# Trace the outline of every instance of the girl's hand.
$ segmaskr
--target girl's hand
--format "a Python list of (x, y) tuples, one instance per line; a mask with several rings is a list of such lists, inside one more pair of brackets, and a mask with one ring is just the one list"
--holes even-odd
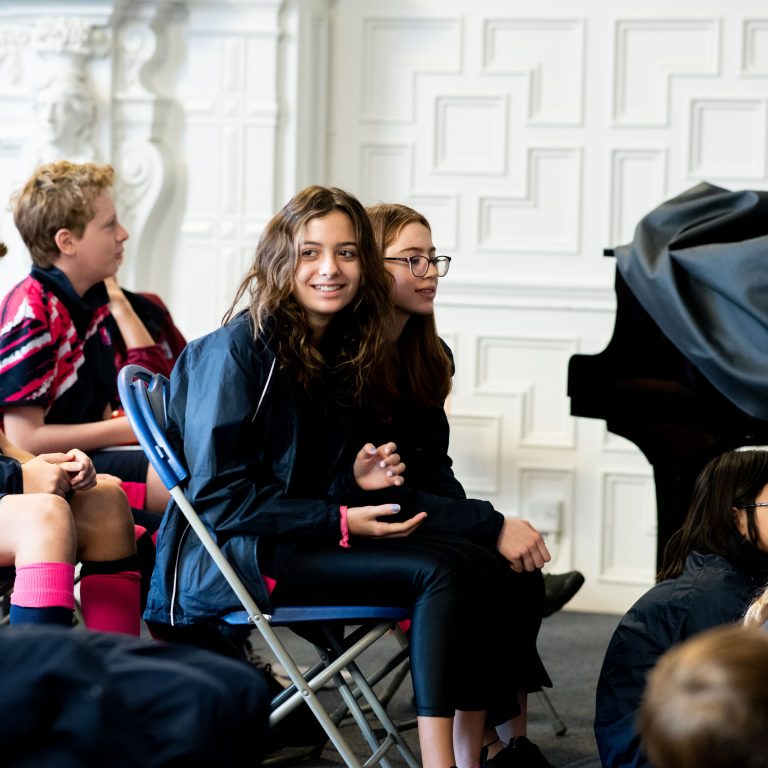
[(346, 511), (349, 534), (377, 538), (392, 538), (409, 536), (421, 523), (427, 516), (427, 512), (421, 512), (402, 522), (386, 522), (376, 519), (383, 516), (396, 514), (401, 510), (399, 505), (386, 504), (351, 508)]
[(72, 490), (79, 491), (84, 491), (96, 486), (96, 471), (89, 456), (77, 449), (73, 449), (68, 455), (68, 461), (61, 467), (66, 469), (70, 476), (70, 482)]
[(403, 473), (405, 469), (405, 464), (401, 462), (394, 443), (390, 442), (377, 447), (368, 442), (358, 453), (353, 466), (353, 470), (356, 483), (362, 490), (377, 490), (393, 486), (398, 486), (404, 483)]
[(58, 453), (42, 454), (22, 464), (23, 493), (49, 493), (64, 497), (71, 489), (70, 478), (65, 468), (69, 458), (68, 454)]
[(510, 562), (510, 566), (517, 572), (538, 570), (542, 568), (546, 562), (550, 561), (551, 557), (541, 534), (527, 521), (516, 518), (506, 517), (500, 534), (497, 541), (497, 550)]

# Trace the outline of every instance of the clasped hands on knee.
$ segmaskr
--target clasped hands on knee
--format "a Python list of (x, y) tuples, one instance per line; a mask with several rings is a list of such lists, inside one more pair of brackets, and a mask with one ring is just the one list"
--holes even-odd
[(25, 493), (50, 493), (63, 497), (71, 491), (79, 491), (91, 489), (96, 483), (96, 473), (90, 458), (81, 451), (74, 449), (66, 453), (59, 453), (41, 454), (25, 462), (21, 466)]
[[(406, 467), (396, 452), (396, 443), (389, 442), (377, 447), (368, 442), (358, 453), (353, 466), (353, 471), (356, 483), (362, 490), (378, 490), (394, 486), (401, 486), (404, 482), (403, 473)], [(404, 521), (388, 522), (380, 518), (400, 513), (400, 507), (397, 503), (348, 508), (347, 519), (350, 534), (376, 538), (404, 537), (410, 535), (427, 516), (426, 512), (421, 512)]]

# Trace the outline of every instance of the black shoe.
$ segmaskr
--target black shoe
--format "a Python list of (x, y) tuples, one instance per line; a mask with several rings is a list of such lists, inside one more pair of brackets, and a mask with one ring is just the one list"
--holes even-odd
[(578, 571), (572, 571), (561, 574), (544, 574), (545, 594), (543, 616), (547, 617), (558, 611), (578, 592), (585, 580), (584, 576)]
[(538, 747), (525, 737), (520, 736), (497, 753), (493, 758), (488, 759), (485, 752), (481, 758), (481, 768), (554, 768), (543, 755)]

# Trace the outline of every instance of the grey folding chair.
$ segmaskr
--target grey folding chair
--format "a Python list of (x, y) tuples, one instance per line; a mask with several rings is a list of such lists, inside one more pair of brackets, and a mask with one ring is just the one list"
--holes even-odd
[[(270, 724), (274, 725), (303, 702), (307, 704), (346, 765), (352, 768), (368, 768), (379, 763), (388, 768), (387, 752), (394, 746), (409, 768), (418, 768), (419, 764), (356, 663), (358, 656), (401, 621), (409, 617), (409, 610), (401, 607), (359, 606), (339, 606), (275, 607), (271, 614), (264, 614), (244, 585), (235, 568), (225, 557), (181, 489), (189, 474), (165, 436), (165, 411), (171, 386), (167, 378), (136, 365), (128, 365), (118, 375), (119, 395), (129, 421), (145, 453), (179, 508), (242, 604), (244, 610), (222, 618), (231, 625), (254, 627), (291, 680), (291, 686), (273, 700)], [(362, 763), (342, 735), (334, 719), (317, 696), (317, 691), (329, 681), (333, 682), (371, 750), (370, 756)], [(301, 634), (308, 626), (322, 641), (312, 641), (320, 655), (320, 662), (308, 672), (302, 672), (274, 630), (275, 626), (286, 626)], [(359, 701), (360, 697), (377, 722), (371, 726)], [(353, 691), (342, 672), (347, 673), (356, 687)], [(353, 629), (340, 631), (340, 627)]]

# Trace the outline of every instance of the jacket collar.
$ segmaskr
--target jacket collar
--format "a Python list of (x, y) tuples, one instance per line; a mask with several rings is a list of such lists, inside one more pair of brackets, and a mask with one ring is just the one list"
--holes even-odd
[(109, 297), (105, 284), (100, 282), (91, 287), (82, 297), (78, 295), (68, 278), (61, 270), (55, 267), (43, 269), (33, 265), (31, 272), (32, 277), (37, 280), (58, 297), (64, 303), (79, 334), (84, 333), (95, 311), (109, 303)]

